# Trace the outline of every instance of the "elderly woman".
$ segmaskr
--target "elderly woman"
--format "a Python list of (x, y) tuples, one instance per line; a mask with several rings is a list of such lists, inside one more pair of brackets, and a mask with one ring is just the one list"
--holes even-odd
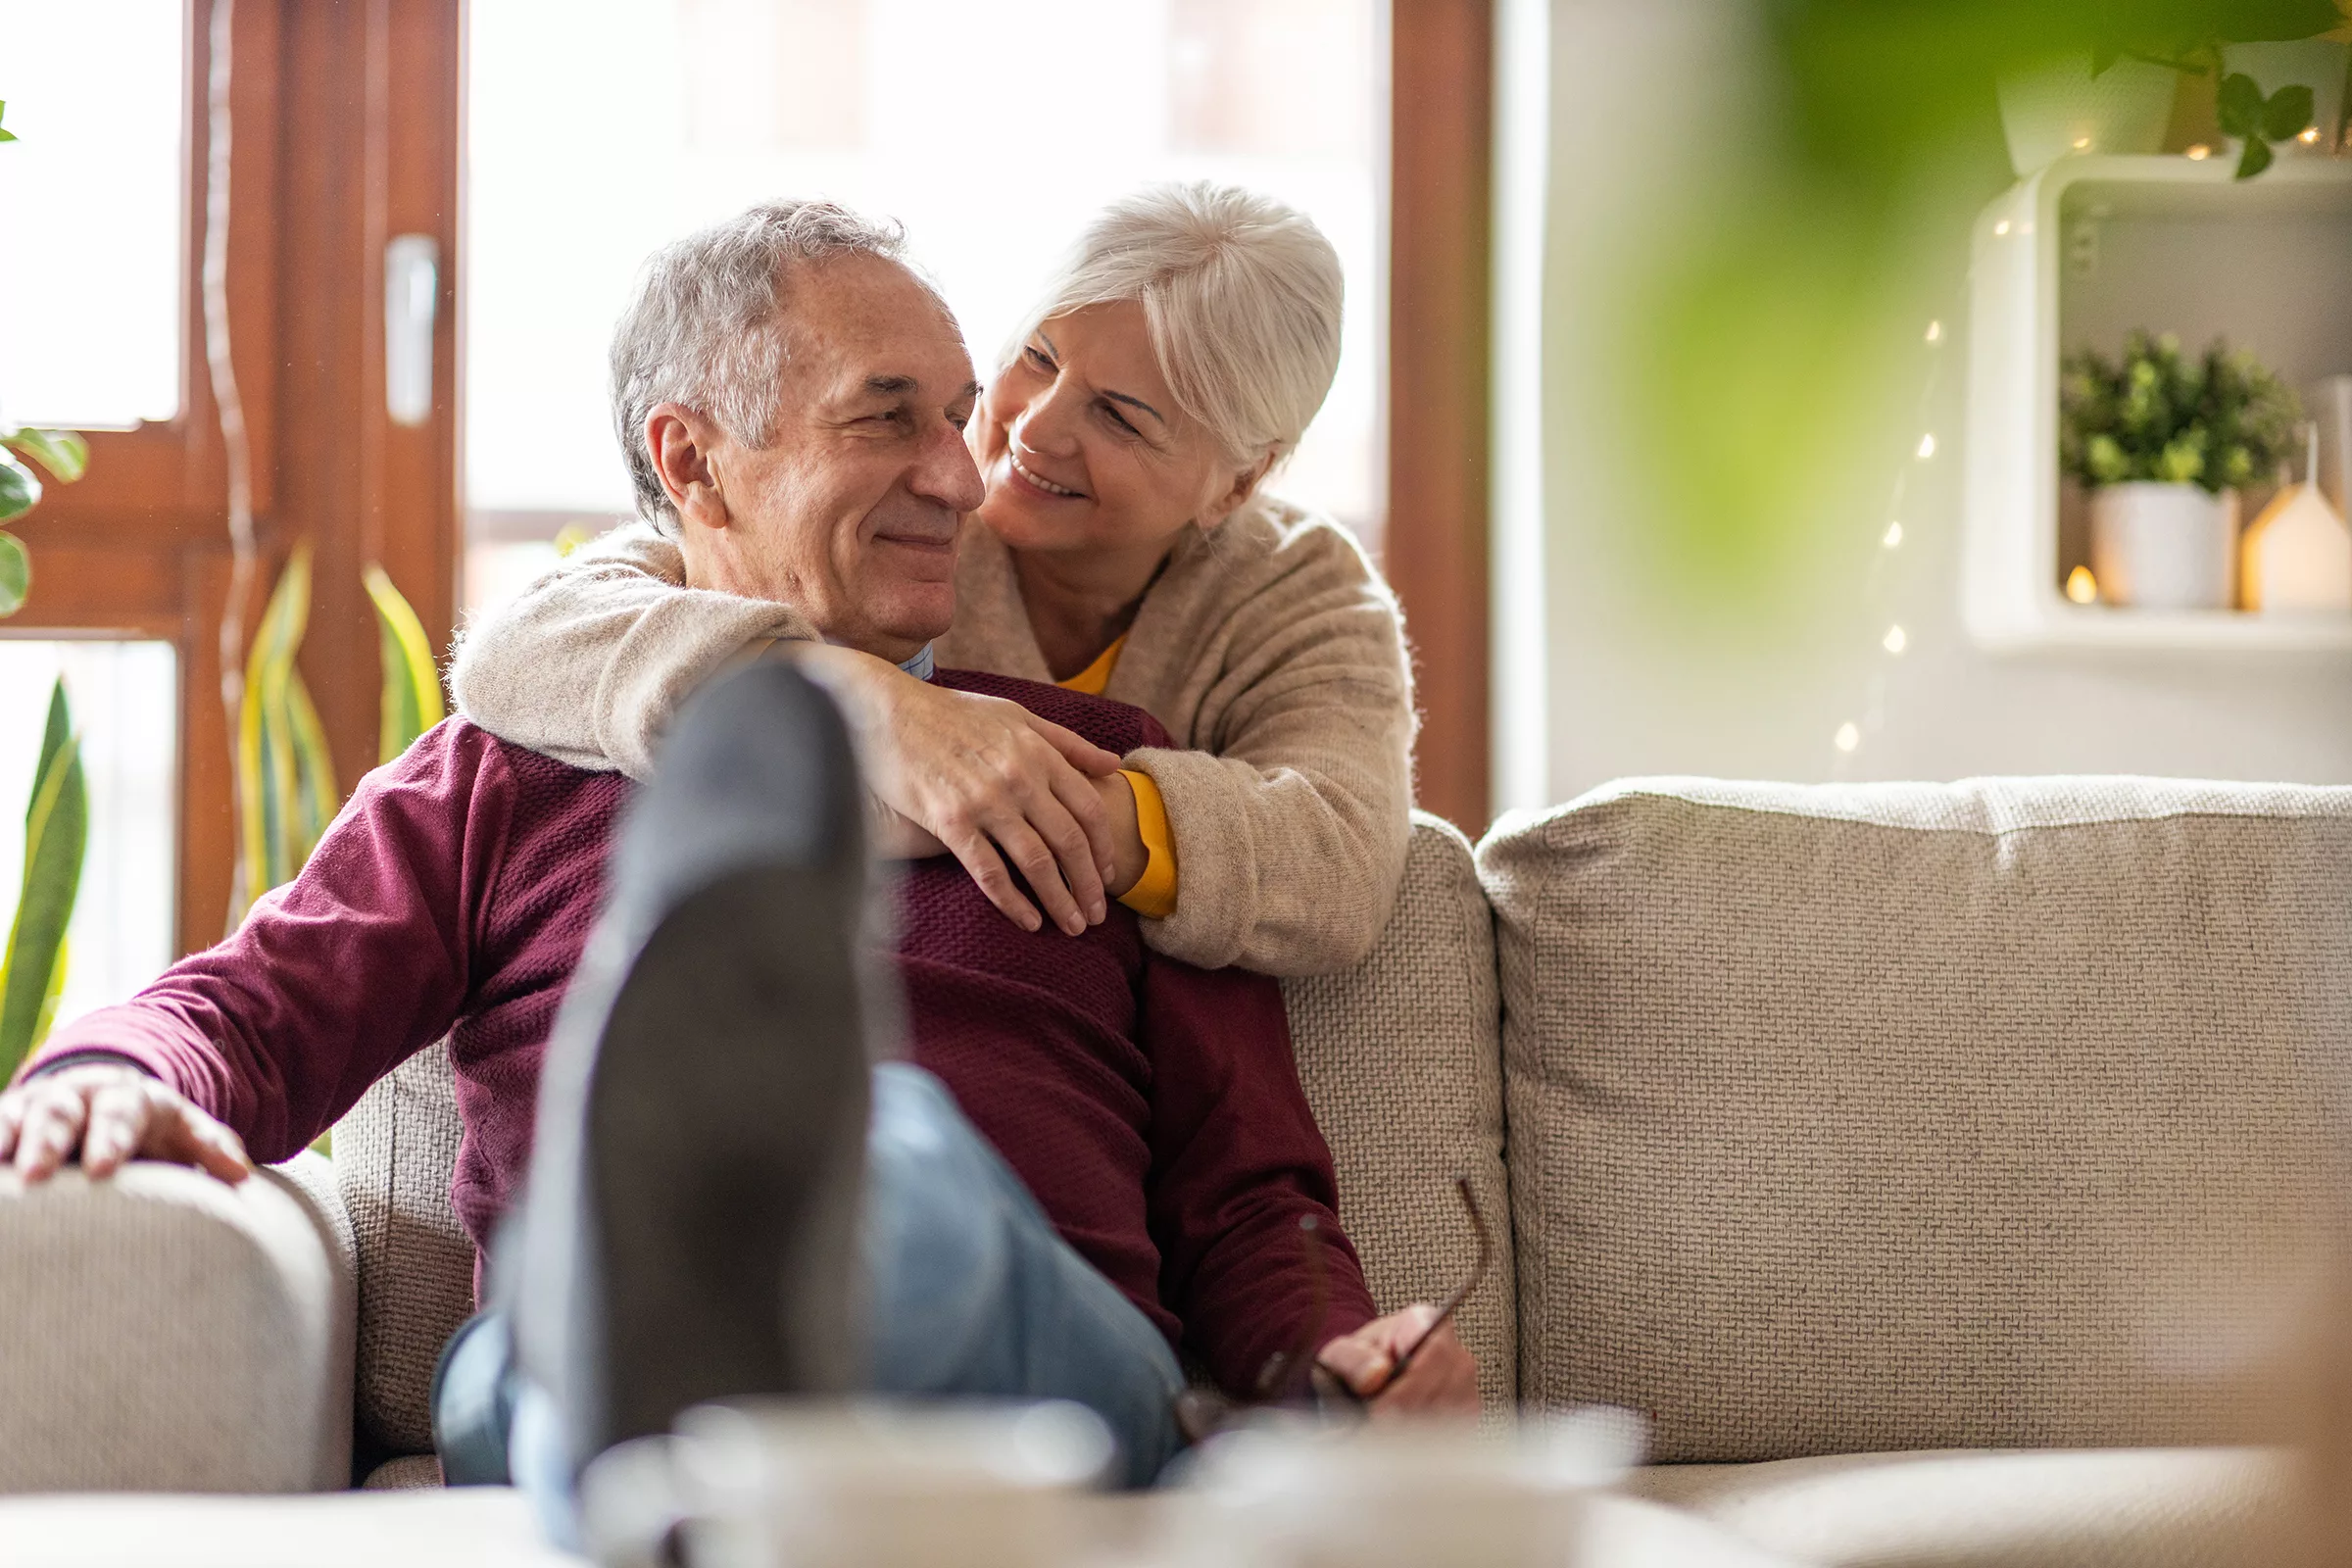
[[(1301, 975), (1346, 967), (1365, 955), (1394, 906), (1406, 848), (1413, 715), (1401, 627), (1393, 596), (1345, 530), (1261, 493), (1268, 474), (1296, 445), (1328, 392), (1339, 357), (1343, 275), (1333, 247), (1303, 215), (1242, 189), (1197, 184), (1153, 187), (1109, 207), (1091, 224), (1003, 361), (967, 433), (987, 489), (959, 543), (956, 614), (937, 661), (1102, 694), (1147, 709), (1183, 748), (1110, 757), (1011, 704), (943, 690), (870, 656), (808, 644), (793, 615), (775, 605), (685, 590), (678, 549), (653, 522), (617, 530), (467, 633), (451, 676), (459, 708), (490, 731), (578, 764), (646, 773), (658, 736), (682, 695), (729, 662), (772, 647), (800, 660), (838, 694), (859, 736), (874, 793), (916, 830), (901, 842), (955, 853), (1006, 914), (1033, 930), (1041, 917), (1005, 870), (1007, 858), (1063, 930), (1103, 918), (1105, 890), (1139, 912), (1154, 949), (1197, 965)], [(620, 364), (621, 438), (642, 494), (652, 476)], [(551, 703), (551, 679), (583, 699)]]

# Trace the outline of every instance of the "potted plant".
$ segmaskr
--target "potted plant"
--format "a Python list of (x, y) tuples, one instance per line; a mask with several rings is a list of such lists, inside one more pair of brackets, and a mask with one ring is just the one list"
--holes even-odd
[[(2015, 170), (2021, 178), (2072, 152), (2151, 153), (2161, 151), (2180, 75), (2208, 77), (2214, 82), (2219, 127), (2238, 145), (2237, 178), (2250, 178), (2271, 164), (2274, 145), (2333, 138), (2343, 67), (2342, 45), (2318, 38), (2344, 21), (2333, 0), (2266, 0), (2261, 5), (2208, 6), (2197, 20), (2156, 36), (2110, 34), (2087, 40), (2078, 52), (2010, 72), (1998, 83), (2002, 121)], [(2334, 93), (2324, 77), (2332, 60)]]
[(2085, 348), (2068, 356), (2061, 368), (2061, 467), (2091, 491), (2091, 568), (2106, 603), (2155, 609), (2227, 609), (2233, 603), (2236, 488), (2272, 476), (2289, 452), (2300, 412), (2293, 391), (2246, 353), (2231, 353), (2220, 339), (2195, 359), (2183, 354), (2177, 336), (2132, 332), (2119, 361)]

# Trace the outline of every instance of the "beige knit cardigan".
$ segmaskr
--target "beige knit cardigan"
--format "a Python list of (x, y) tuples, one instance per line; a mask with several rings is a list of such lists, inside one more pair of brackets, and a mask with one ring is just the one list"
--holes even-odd
[[(1396, 598), (1347, 531), (1276, 500), (1253, 501), (1211, 532), (1188, 527), (1144, 598), (1103, 695), (1150, 710), (1184, 750), (1141, 750), (1126, 760), (1156, 782), (1166, 805), (1178, 863), (1178, 905), (1167, 918), (1143, 922), (1154, 949), (1205, 968), (1237, 964), (1277, 976), (1331, 972), (1359, 960), (1385, 925), (1403, 873), (1411, 797), (1412, 694)], [(579, 766), (647, 776), (664, 724), (687, 693), (761, 640), (812, 636), (810, 626), (787, 605), (685, 588), (678, 548), (648, 524), (634, 523), (583, 550), (460, 639), (449, 679), (458, 709), (492, 733)], [(1004, 546), (975, 522), (960, 541), (956, 621), (935, 649), (941, 664), (1050, 682)]]

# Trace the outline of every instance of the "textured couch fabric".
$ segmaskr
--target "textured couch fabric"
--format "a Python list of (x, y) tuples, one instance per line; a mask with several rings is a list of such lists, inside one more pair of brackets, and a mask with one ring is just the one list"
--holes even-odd
[(1729, 1466), (1663, 1466), (1635, 1473), (1626, 1491), (1702, 1515), (1766, 1547), (1830, 1568), (2267, 1568), (2295, 1561), (2298, 1475), (2290, 1458), (2274, 1450), (2219, 1448), (2155, 1450), (1949, 1451), (1835, 1456)]
[(1599, 1399), (1648, 1412), (1661, 1460), (1752, 1460), (1936, 1447), (2160, 1446), (2242, 1434), (2264, 1344), (2295, 1299), (2344, 1176), (2346, 1046), (2352, 1027), (2352, 791), (2097, 779), (1811, 788), (1661, 780), (1624, 782), (1543, 816), (1505, 821), (1482, 848), (1479, 867), (1496, 911), (1520, 1289), (1521, 1394), (1542, 1404)]
[(70, 1170), (27, 1192), (9, 1171), (0, 1178), (0, 1492), (68, 1491), (299, 1492), (349, 1485), (354, 1282), (353, 1245), (324, 1160), (309, 1153), (234, 1187), (181, 1167), (138, 1162), (101, 1183)]
[(421, 1454), (431, 1450), (430, 1385), (441, 1348), (473, 1309), (474, 1248), (455, 1215), (450, 1195), (462, 1127), (454, 1097), (454, 1070), (444, 1044), (437, 1043), (413, 1057), (368, 1090), (335, 1128), (335, 1173), (359, 1247), (358, 1382), (355, 1396), (360, 1419), (381, 1448), (397, 1454)]
[(1417, 812), (1397, 912), (1365, 961), (1345, 974), (1287, 982), (1286, 998), (1302, 1082), (1336, 1160), (1344, 1224), (1358, 1248), (1376, 1302), (1383, 1310), (1444, 1298), (1471, 1276), (1476, 1242), (1452, 1182), (1466, 1175), (1494, 1243), (1491, 1270), (1456, 1318), (1465, 1343), (1479, 1360), (1483, 1395), (1492, 1405), (1506, 1408), (1516, 1393), (1517, 1353), (1507, 1178), (1504, 1169), (1498, 1005), (1491, 911), (1480, 889), (1468, 842), (1449, 824)]

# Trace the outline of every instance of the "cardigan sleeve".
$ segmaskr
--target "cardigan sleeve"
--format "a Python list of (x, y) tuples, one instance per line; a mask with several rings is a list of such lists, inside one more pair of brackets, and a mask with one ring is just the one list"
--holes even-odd
[(1178, 876), (1174, 907), (1163, 919), (1146, 921), (1146, 939), (1156, 951), (1206, 969), (1235, 965), (1281, 977), (1347, 969), (1368, 954), (1392, 912), (1403, 875), (1410, 829), (1413, 705), (1401, 621), (1392, 594), (1335, 527), (1310, 529), (1296, 560), (1284, 562), (1229, 612), (1231, 631), (1187, 751), (1146, 750), (1126, 758), (1126, 765), (1151, 774), (1165, 803)]
[(616, 529), (535, 580), (513, 602), (465, 632), (454, 652), (449, 683), (457, 710), (493, 735), (581, 768), (647, 778), (665, 726), (687, 696), (720, 670), (774, 641), (814, 639), (814, 630), (798, 611), (780, 603), (687, 587), (678, 545), (645, 522)]

